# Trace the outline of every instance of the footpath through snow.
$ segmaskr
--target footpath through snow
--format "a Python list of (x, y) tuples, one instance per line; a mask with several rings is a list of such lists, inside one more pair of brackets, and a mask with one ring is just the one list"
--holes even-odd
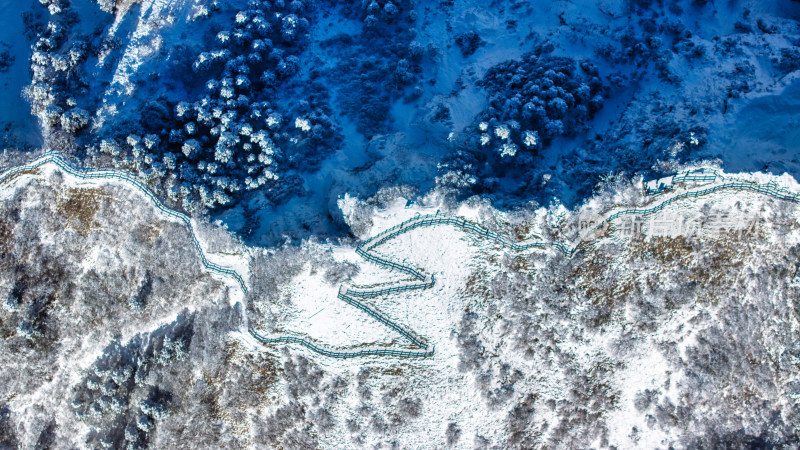
[[(378, 247), (416, 228), (445, 225), (454, 227), (466, 233), (490, 240), (514, 251), (555, 248), (568, 257), (592, 242), (580, 237), (574, 242), (532, 240), (515, 242), (476, 223), (460, 217), (447, 217), (438, 213), (434, 215), (419, 215), (385, 230), (358, 245), (354, 251), (365, 260), (386, 268), (409, 275), (411, 280), (366, 286), (342, 285), (337, 294), (338, 299), (362, 311), (403, 338), (413, 348), (363, 348), (353, 351), (329, 348), (301, 337), (288, 335), (267, 337), (252, 328), (248, 330), (253, 338), (265, 344), (291, 343), (300, 345), (320, 355), (336, 358), (352, 358), (370, 356), (386, 356), (416, 358), (426, 358), (434, 355), (435, 347), (422, 336), (393, 319), (391, 314), (383, 312), (368, 299), (391, 294), (432, 288), (436, 282), (435, 277), (409, 262), (393, 260), (373, 252)], [(617, 218), (628, 215), (645, 216), (659, 212), (667, 206), (682, 199), (695, 198), (721, 191), (751, 191), (789, 202), (800, 203), (800, 194), (778, 185), (773, 178), (768, 183), (759, 183), (758, 177), (747, 178), (727, 176), (716, 170), (695, 169), (679, 173), (671, 177), (647, 183), (645, 189), (653, 206), (645, 208), (614, 208), (600, 217), (585, 236), (592, 236), (592, 232), (608, 225)], [(200, 255), (203, 266), (211, 272), (233, 282), (244, 298), (248, 290), (246, 281), (237, 271), (210, 261), (196, 233), (191, 218), (182, 213), (168, 208), (140, 181), (132, 173), (108, 169), (83, 169), (73, 165), (56, 152), (48, 152), (31, 162), (8, 170), (0, 174), (0, 184), (18, 174), (29, 173), (46, 164), (53, 164), (74, 177), (84, 180), (120, 180), (140, 191), (166, 216), (184, 223), (190, 231), (194, 246)]]

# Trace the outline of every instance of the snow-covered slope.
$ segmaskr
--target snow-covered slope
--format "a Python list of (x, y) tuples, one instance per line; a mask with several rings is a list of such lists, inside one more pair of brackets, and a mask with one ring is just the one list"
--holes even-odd
[[(642, 181), (611, 186), (576, 211), (558, 207), (509, 216), (478, 200), (450, 208), (435, 194), (414, 205), (397, 196), (379, 210), (352, 197), (340, 203), (348, 222), (366, 238), (420, 213), (468, 218), (492, 229), (470, 233), (449, 224), (412, 227), (374, 248), (380, 255), (421, 268), (437, 280), (433, 287), (377, 296), (367, 300), (390, 318), (422, 336), (436, 351), (423, 360), (381, 356), (345, 359), (327, 358), (301, 346), (261, 344), (242, 331), (249, 326), (303, 336), (310, 341), (346, 349), (397, 346), (397, 334), (334, 296), (338, 285), (362, 286), (402, 279), (404, 274), (361, 260), (351, 245), (307, 241), (304, 246), (252, 251), (246, 311), (203, 269), (184, 224), (165, 221), (137, 190), (120, 183), (82, 181), (46, 165), (15, 175), (3, 183), (2, 324), (4, 330), (4, 439), (9, 443), (72, 442), (81, 445), (171, 445), (178, 440), (193, 445), (280, 445), (291, 448), (396, 445), (403, 447), (627, 447), (656, 448), (727, 445), (791, 445), (796, 442), (798, 367), (794, 364), (798, 326), (795, 277), (800, 245), (796, 201), (800, 186), (793, 178), (760, 174), (728, 174), (716, 169), (684, 172), (671, 179), (671, 190), (646, 196)], [(582, 242), (577, 252), (564, 254), (557, 246), (510, 249), (494, 236), (510, 242)], [(220, 248), (221, 234), (200, 230), (203, 240), (217, 243), (215, 255), (236, 251), (233, 243)]]
[[(518, 237), (571, 239), (616, 211), (665, 205), (654, 213), (619, 216), (599, 234), (583, 234), (586, 246), (570, 258), (557, 251), (538, 250), (521, 253), (498, 247), (491, 239), (476, 237), (447, 225), (414, 229), (382, 245), (381, 252), (430, 271), (437, 279), (437, 288), (374, 298), (381, 310), (429, 339), (437, 350), (433, 358), (421, 361), (366, 358), (362, 361), (321, 359), (301, 347), (294, 348), (345, 379), (359, 373), (356, 392), (326, 406), (334, 419), (358, 410), (358, 417), (344, 421), (350, 436), (336, 424), (319, 438), (324, 448), (397, 442), (401, 447), (429, 447), (449, 442), (457, 447), (578, 447), (657, 448), (709, 446), (793, 445), (796, 441), (796, 367), (789, 362), (799, 324), (794, 304), (798, 233), (796, 204), (751, 191), (731, 188), (710, 193), (714, 187), (735, 184), (773, 189), (775, 193), (795, 191), (800, 187), (791, 177), (776, 178), (765, 174), (733, 175), (716, 172), (719, 181), (677, 186), (673, 192), (642, 197), (641, 184), (618, 189), (613, 196), (596, 197), (582, 211), (542, 210), (515, 225)], [(353, 349), (358, 332), (371, 330), (354, 310), (348, 317), (331, 286), (311, 265), (294, 272), (273, 307), (284, 313), (274, 316), (272, 326), (280, 332), (299, 333), (314, 341)], [(406, 208), (404, 199), (383, 210), (367, 213), (374, 222), (369, 235), (421, 212), (436, 212), (437, 206)], [(501, 232), (514, 235), (502, 214), (485, 206), (465, 206), (456, 213), (477, 218)], [(367, 284), (403, 277), (364, 262), (350, 283)], [(402, 420), (395, 417), (398, 407), (392, 404), (397, 382), (404, 393), (418, 399), (421, 408)], [(336, 246), (311, 244), (317, 257), (352, 263), (352, 256)], [(362, 342), (383, 346), (391, 337), (386, 330), (361, 335)], [(359, 209), (352, 199), (342, 204), (353, 222)], [(710, 192), (697, 198), (684, 196), (691, 191)], [(375, 388), (388, 398), (374, 399)], [(313, 325), (321, 313), (329, 318)], [(399, 380), (385, 374), (403, 372)]]

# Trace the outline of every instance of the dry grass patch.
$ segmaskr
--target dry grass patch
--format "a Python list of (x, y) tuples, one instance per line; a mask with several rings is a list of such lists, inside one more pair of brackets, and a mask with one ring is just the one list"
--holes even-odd
[(4, 217), (0, 217), (0, 255), (7, 254), (11, 252), (12, 248), (11, 242), (13, 234), (13, 225), (8, 219)]
[(39, 175), (41, 171), (37, 168), (34, 169), (24, 170), (11, 175), (4, 180), (3, 179), (3, 183), (8, 183), (17, 178), (24, 175)]
[[(705, 303), (715, 303), (719, 300), (720, 290), (737, 281), (744, 260), (754, 255), (748, 244), (749, 239), (759, 239), (753, 235), (742, 236), (739, 231), (722, 232), (716, 238), (702, 237), (656, 237), (632, 242), (630, 255), (628, 261), (638, 260), (650, 265), (655, 265), (661, 275), (676, 271), (687, 285), (704, 286), (704, 295), (696, 299)], [(660, 276), (650, 281), (659, 282)]]
[(594, 304), (616, 305), (618, 298), (625, 298), (635, 289), (633, 274), (627, 274), (621, 277), (613, 275), (614, 259), (607, 255), (595, 249), (587, 249), (583, 261), (574, 268), (572, 276), (575, 280), (575, 286), (579, 291), (583, 291), (588, 299)]
[(395, 376), (399, 376), (403, 374), (403, 370), (402, 367), (394, 367), (396, 368), (388, 369), (384, 369), (380, 372), (385, 375)]
[(470, 274), (462, 291), (467, 296), (471, 296), (479, 299), (478, 303), (482, 303), (488, 300), (490, 295), (490, 290), (487, 284), (489, 277), (488, 273), (485, 270), (479, 269), (471, 274)]
[(521, 224), (513, 226), (513, 231), (514, 235), (518, 241), (522, 241), (527, 239), (531, 232), (531, 224), (525, 223)]
[(70, 188), (58, 199), (56, 207), (67, 218), (67, 226), (75, 230), (80, 234), (85, 237), (93, 230), (99, 227), (95, 219), (96, 214), (101, 207), (106, 208), (113, 199), (106, 192), (101, 189), (95, 188)]
[(692, 256), (694, 252), (694, 248), (686, 237), (682, 236), (674, 237), (665, 237), (659, 236), (644, 240), (639, 240), (632, 242), (631, 257), (633, 258), (640, 259), (647, 255), (652, 256), (659, 264), (670, 264), (680, 262), (684, 262)]

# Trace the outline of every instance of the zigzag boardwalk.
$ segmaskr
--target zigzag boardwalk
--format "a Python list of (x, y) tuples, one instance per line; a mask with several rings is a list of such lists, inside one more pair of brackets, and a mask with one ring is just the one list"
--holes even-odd
[[(389, 316), (361, 299), (433, 287), (435, 283), (434, 275), (426, 275), (422, 269), (413, 266), (406, 262), (397, 262), (369, 252), (382, 244), (402, 234), (417, 228), (444, 225), (452, 226), (470, 234), (492, 240), (504, 247), (519, 251), (552, 247), (569, 257), (579, 250), (582, 242), (571, 245), (561, 242), (514, 242), (475, 223), (462, 218), (437, 215), (418, 216), (394, 226), (359, 244), (355, 250), (357, 254), (366, 260), (390, 269), (402, 272), (412, 277), (411, 281), (391, 283), (380, 286), (341, 286), (337, 298), (362, 311), (400, 335), (416, 349), (403, 349), (377, 348), (349, 351), (327, 349), (300, 337), (290, 336), (264, 337), (254, 330), (248, 329), (252, 337), (265, 344), (297, 344), (323, 356), (338, 358), (351, 358), (373, 356), (424, 358), (433, 356), (436, 349), (417, 334), (392, 320)], [(156, 208), (165, 215), (178, 220), (186, 225), (205, 268), (213, 273), (233, 279), (245, 295), (248, 291), (246, 284), (240, 274), (233, 269), (222, 267), (208, 260), (188, 216), (180, 212), (167, 208), (148, 187), (128, 172), (109, 169), (83, 169), (73, 165), (56, 152), (48, 152), (31, 162), (8, 170), (0, 175), (0, 184), (16, 174), (33, 170), (50, 162), (71, 175), (81, 179), (114, 179), (121, 180), (136, 188), (152, 201)], [(608, 215), (592, 229), (595, 230), (623, 215), (635, 215), (644, 216), (655, 213), (672, 203), (687, 198), (694, 198), (725, 190), (754, 192), (792, 203), (800, 203), (800, 195), (778, 188), (772, 184), (763, 185), (742, 181), (726, 182), (706, 188), (685, 192), (663, 200), (656, 206), (645, 209), (632, 208), (618, 211)], [(698, 174), (696, 170), (673, 176), (673, 183), (680, 183), (688, 181), (715, 182), (719, 175)]]
[[(561, 242), (513, 242), (494, 232), (464, 218), (440, 216), (436, 215), (420, 216), (407, 220), (384, 231), (358, 245), (355, 252), (366, 260), (390, 269), (409, 274), (416, 282), (397, 283), (392, 286), (375, 289), (368, 287), (353, 287), (341, 286), (338, 298), (365, 312), (393, 330), (422, 350), (416, 351), (394, 351), (386, 349), (376, 349), (354, 352), (325, 350), (301, 338), (288, 336), (271, 338), (266, 338), (251, 332), (256, 338), (265, 343), (297, 343), (322, 355), (340, 358), (351, 358), (365, 356), (385, 356), (426, 357), (433, 356), (435, 349), (429, 347), (411, 331), (395, 323), (385, 315), (375, 310), (353, 297), (365, 298), (397, 293), (417, 289), (428, 289), (436, 283), (433, 275), (425, 275), (422, 270), (404, 262), (400, 263), (368, 252), (402, 234), (417, 228), (442, 225), (452, 226), (471, 234), (493, 240), (503, 246), (518, 251), (553, 247), (569, 257), (578, 251), (583, 243), (579, 242), (572, 246)], [(608, 216), (593, 228), (597, 229), (623, 215), (635, 215), (646, 216), (660, 211), (669, 204), (685, 198), (694, 198), (723, 190), (747, 190), (764, 194), (783, 200), (800, 203), (800, 196), (771, 186), (766, 187), (754, 184), (741, 183), (726, 183), (702, 190), (684, 193), (665, 200), (655, 207), (644, 209), (631, 209), (619, 211)]]

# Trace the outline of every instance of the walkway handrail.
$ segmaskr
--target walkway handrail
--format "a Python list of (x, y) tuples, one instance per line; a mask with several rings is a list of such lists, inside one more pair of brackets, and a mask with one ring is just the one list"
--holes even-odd
[[(338, 298), (371, 315), (377, 320), (395, 331), (420, 348), (427, 349), (426, 344), (412, 332), (391, 321), (387, 316), (373, 311), (365, 304), (353, 297), (367, 298), (397, 293), (415, 289), (424, 289), (432, 287), (436, 283), (433, 275), (427, 276), (419, 269), (369, 252), (384, 243), (408, 231), (425, 226), (450, 225), (476, 236), (491, 239), (503, 246), (518, 251), (553, 247), (568, 257), (574, 255), (585, 243), (580, 241), (573, 245), (562, 242), (514, 242), (476, 223), (460, 217), (447, 217), (437, 215), (423, 215), (408, 219), (375, 235), (359, 244), (356, 249), (357, 254), (369, 261), (387, 268), (403, 272), (423, 282), (398, 282), (394, 286), (377, 289), (343, 287), (338, 294)], [(634, 208), (614, 212), (598, 223), (591, 231), (599, 229), (608, 223), (624, 215), (633, 215), (646, 216), (660, 211), (670, 204), (688, 198), (693, 198), (724, 190), (747, 190), (764, 194), (783, 200), (800, 203), (800, 195), (772, 186), (765, 186), (744, 182), (730, 182), (697, 191), (686, 192), (667, 199), (655, 206), (646, 209)], [(259, 337), (263, 342), (296, 342), (313, 350), (307, 341), (297, 338), (286, 341), (281, 337), (271, 339)], [(415, 357), (433, 356), (433, 350), (414, 353)], [(345, 357), (353, 357), (357, 353), (337, 352)], [(323, 354), (327, 355), (335, 352), (327, 350)], [(413, 356), (408, 353), (403, 356)]]
[(236, 282), (245, 295), (248, 291), (247, 286), (240, 274), (233, 270), (209, 261), (202, 247), (189, 217), (183, 213), (167, 208), (149, 188), (131, 174), (126, 172), (112, 169), (85, 169), (72, 164), (56, 151), (49, 151), (27, 164), (10, 169), (0, 174), (0, 183), (21, 172), (34, 170), (48, 163), (53, 163), (62, 170), (75, 177), (82, 179), (117, 179), (122, 180), (134, 187), (150, 199), (154, 206), (165, 215), (183, 222), (187, 227), (190, 233), (193, 245), (199, 254), (203, 266), (209, 271), (216, 274), (231, 278)]

